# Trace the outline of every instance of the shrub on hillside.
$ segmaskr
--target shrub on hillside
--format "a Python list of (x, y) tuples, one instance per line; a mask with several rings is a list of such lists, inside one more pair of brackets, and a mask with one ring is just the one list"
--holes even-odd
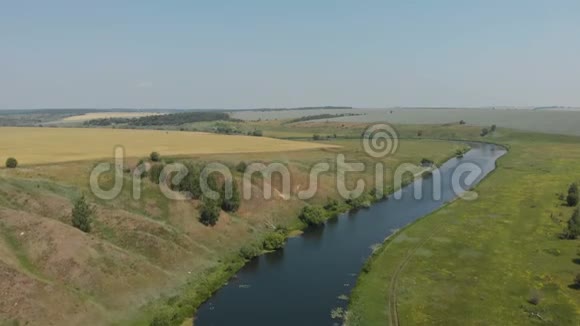
[(160, 160), (160, 155), (159, 153), (154, 151), (150, 153), (150, 157), (151, 161), (155, 162), (159, 162)]
[(247, 168), (247, 164), (243, 161), (241, 161), (237, 164), (236, 169), (236, 171), (241, 172), (239, 173), (243, 173), (245, 172)]
[(155, 164), (153, 165), (152, 165), (148, 174), (151, 182), (156, 183), (154, 184), (159, 184), (162, 171), (163, 171), (164, 165), (162, 164)]
[(86, 233), (90, 232), (91, 228), (92, 218), (94, 211), (87, 202), (84, 195), (83, 195), (75, 201), (74, 206), (72, 210), (72, 225), (76, 228)]
[(191, 162), (185, 162), (184, 165), (188, 173), (180, 182), (177, 186), (177, 190), (185, 192), (189, 192), (193, 198), (197, 199), (200, 198), (202, 193), (200, 185), (200, 168), (196, 165)]
[(572, 183), (569, 187), (568, 192), (569, 194), (573, 193), (578, 194), (578, 187), (576, 183)]
[(240, 257), (241, 257), (248, 260), (260, 255), (261, 251), (263, 251), (259, 247), (258, 245), (252, 244), (250, 245), (246, 245), (241, 248), (239, 253)]
[(219, 202), (208, 197), (202, 197), (202, 203), (200, 209), (200, 214), (199, 221), (203, 224), (207, 226), (214, 226), (217, 222), (219, 220), (220, 210)]
[(570, 239), (575, 239), (579, 237), (580, 237), (580, 208), (577, 208), (572, 215), (569, 221), (568, 222), (566, 233), (566, 237)]
[(576, 193), (569, 193), (566, 198), (566, 203), (567, 201), (568, 206), (573, 207), (577, 205), (578, 203), (578, 194)]
[(301, 212), (299, 216), (300, 220), (309, 225), (318, 225), (323, 224), (326, 218), (326, 212), (323, 207), (319, 206), (310, 206), (310, 205), (302, 208)]
[(5, 165), (8, 168), (16, 168), (18, 164), (18, 162), (15, 158), (11, 157), (6, 160)]
[(274, 250), (279, 249), (283, 247), (285, 243), (285, 236), (282, 234), (278, 232), (274, 232), (267, 235), (263, 242), (263, 245), (264, 249), (269, 250)]
[(229, 212), (235, 212), (239, 209), (241, 202), (240, 193), (236, 181), (232, 179), (232, 192), (231, 197), (226, 196), (226, 183), (224, 182), (221, 189), (220, 194), (222, 199), (221, 206), (224, 211)]

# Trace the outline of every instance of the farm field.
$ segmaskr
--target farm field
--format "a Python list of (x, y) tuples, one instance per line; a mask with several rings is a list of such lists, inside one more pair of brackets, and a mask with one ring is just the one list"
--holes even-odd
[(115, 118), (136, 118), (155, 115), (163, 114), (164, 113), (152, 112), (92, 112), (88, 113), (82, 114), (66, 117), (61, 120), (67, 122), (82, 122), (94, 119)]
[(139, 157), (146, 156), (153, 151), (161, 152), (165, 155), (182, 155), (228, 153), (269, 152), (290, 151), (328, 147), (333, 145), (305, 142), (297, 142), (261, 137), (243, 136), (239, 135), (233, 136), (194, 132), (147, 130), (134, 130), (83, 128), (15, 128), (5, 127), (0, 129), (0, 160), (5, 161), (7, 157), (15, 157), (23, 165), (97, 159), (111, 157), (115, 146), (119, 145), (124, 146), (126, 157)]
[(456, 201), (425, 217), (390, 238), (375, 254), (365, 272), (361, 273), (351, 298), (348, 325), (439, 325), (496, 324), (525, 325), (543, 324), (558, 325), (577, 325), (580, 318), (580, 293), (573, 284), (579, 267), (580, 243), (576, 240), (565, 240), (560, 238), (573, 211), (558, 195), (566, 192), (571, 183), (580, 181), (578, 166), (580, 159), (580, 139), (575, 137), (542, 135), (501, 130), (497, 135), (493, 135), (487, 140), (506, 144), (510, 150), (498, 163), (498, 168), (476, 188), (480, 198), (474, 201)]
[(394, 124), (443, 124), (457, 122), (463, 119), (467, 124), (481, 126), (490, 126), (494, 124), (500, 127), (538, 132), (559, 134), (580, 135), (580, 110), (542, 110), (520, 109), (487, 109), (465, 108), (451, 109), (439, 108), (433, 109), (411, 108), (396, 108), (392, 109), (363, 109), (341, 110), (300, 110), (257, 112), (249, 111), (233, 113), (234, 118), (246, 120), (275, 120), (296, 118), (325, 113), (331, 114), (354, 113), (361, 115), (319, 120), (326, 121), (362, 123), (388, 122)]

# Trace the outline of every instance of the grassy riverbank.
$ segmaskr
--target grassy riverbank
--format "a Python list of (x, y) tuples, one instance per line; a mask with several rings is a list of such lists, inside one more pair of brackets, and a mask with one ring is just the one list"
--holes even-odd
[(476, 188), (480, 198), (473, 202), (455, 201), (406, 228), (388, 240), (373, 256), (366, 271), (362, 273), (352, 294), (348, 318), (348, 325), (444, 324), (448, 325), (493, 324), (528, 325), (533, 324), (576, 325), (580, 317), (580, 291), (573, 286), (575, 276), (579, 271), (580, 240), (564, 240), (560, 238), (573, 209), (566, 206), (558, 194), (566, 192), (570, 183), (580, 181), (580, 138), (517, 132), (502, 129), (488, 139), (494, 142), (506, 144), (511, 151), (499, 161), (497, 170)]

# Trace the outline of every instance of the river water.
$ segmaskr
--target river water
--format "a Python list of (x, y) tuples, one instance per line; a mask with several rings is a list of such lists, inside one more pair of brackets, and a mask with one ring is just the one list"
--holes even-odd
[[(475, 185), (494, 169), (496, 160), (506, 152), (503, 148), (490, 144), (472, 143), (472, 148), (462, 159), (452, 158), (440, 167), (441, 179), (441, 198), (435, 201), (431, 195), (434, 184), (433, 178), (420, 179), (402, 189), (402, 199), (394, 199), (393, 194), (387, 200), (376, 203), (371, 208), (343, 214), (337, 218), (329, 220), (324, 226), (307, 229), (302, 236), (289, 239), (284, 249), (255, 258), (245, 266), (223, 287), (198, 309), (195, 326), (218, 325), (265, 325), (269, 326), (296, 325), (339, 325), (341, 320), (333, 320), (330, 313), (334, 308), (341, 307), (346, 309), (347, 303), (343, 296), (348, 296), (366, 259), (371, 255), (373, 245), (380, 243), (395, 231), (437, 209), (457, 196), (451, 185), (451, 177), (458, 166), (467, 162), (476, 164), (484, 171), (471, 186)], [(423, 183), (422, 199), (414, 199), (413, 192), (418, 183)]]

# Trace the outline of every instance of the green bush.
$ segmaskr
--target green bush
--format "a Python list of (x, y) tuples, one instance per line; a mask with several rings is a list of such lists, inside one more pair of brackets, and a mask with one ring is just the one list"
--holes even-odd
[(309, 206), (302, 207), (302, 210), (299, 216), (300, 220), (309, 225), (319, 225), (324, 223), (326, 219), (326, 212), (324, 208), (320, 206)]
[(578, 203), (578, 194), (576, 193), (569, 193), (566, 199), (568, 206), (573, 207), (577, 205)]
[(159, 153), (154, 151), (150, 153), (150, 157), (151, 161), (155, 162), (159, 162), (160, 160), (160, 155)]
[(75, 201), (74, 206), (72, 210), (72, 225), (76, 228), (86, 233), (90, 232), (91, 228), (92, 218), (94, 211), (87, 202), (84, 195), (83, 195)]
[(572, 183), (569, 187), (568, 192), (569, 194), (573, 193), (578, 194), (578, 187), (576, 183)]
[(199, 180), (200, 175), (200, 171), (199, 167), (191, 162), (185, 162), (184, 165), (187, 169), (188, 173), (180, 182), (176, 188), (180, 191), (189, 192), (193, 198), (197, 199), (201, 197), (202, 193)]
[(263, 242), (263, 245), (264, 249), (269, 250), (274, 250), (279, 249), (283, 247), (285, 243), (285, 236), (282, 234), (278, 232), (274, 232), (267, 235)]
[(261, 254), (261, 248), (257, 245), (246, 245), (241, 248), (239, 253), (240, 257), (241, 257), (248, 260), (253, 258)]
[(232, 196), (228, 199), (225, 192), (226, 184), (224, 181), (221, 190), (221, 195), (222, 201), (221, 206), (224, 211), (229, 212), (234, 212), (238, 210), (241, 203), (240, 192), (239, 192), (237, 184), (235, 180), (232, 180)]
[(241, 173), (243, 173), (245, 172), (247, 168), (247, 164), (243, 161), (241, 161), (237, 164), (236, 169), (237, 171)]
[(16, 168), (18, 164), (18, 162), (15, 158), (11, 157), (6, 160), (5, 165), (8, 168)]
[(201, 223), (207, 226), (214, 226), (219, 219), (220, 211), (219, 202), (208, 197), (202, 197), (202, 203), (200, 209), (200, 215), (199, 219)]
[(257, 130), (253, 131), (252, 135), (255, 136), (262, 136), (263, 134), (264, 133), (260, 130)]
[(159, 184), (162, 171), (164, 167), (164, 165), (162, 164), (155, 164), (153, 165), (152, 165), (148, 174), (151, 182), (156, 183), (154, 184)]
[(570, 239), (575, 239), (579, 237), (580, 237), (580, 208), (577, 208), (572, 215), (568, 223), (566, 234), (566, 237)]

